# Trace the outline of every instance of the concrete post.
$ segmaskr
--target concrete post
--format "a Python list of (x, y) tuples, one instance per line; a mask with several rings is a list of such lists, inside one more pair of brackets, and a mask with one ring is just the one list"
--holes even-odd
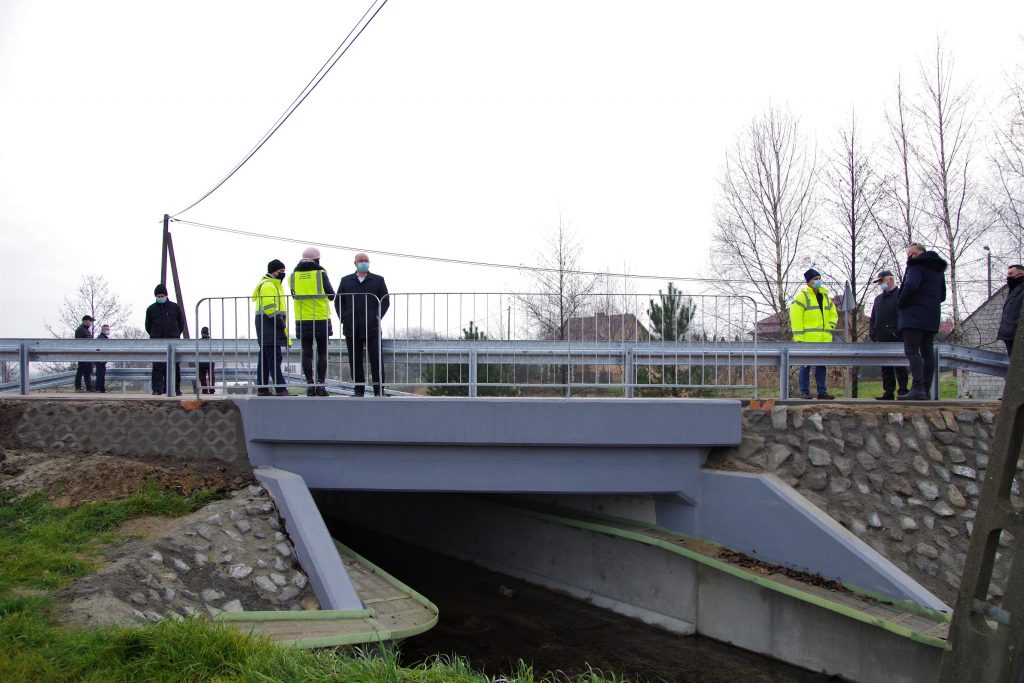
[(167, 349), (167, 354), (165, 378), (165, 387), (167, 396), (176, 396), (176, 376), (175, 371), (176, 351), (173, 343), (169, 343)]
[(23, 341), (19, 346), (19, 389), (21, 395), (27, 395), (29, 387), (29, 363), (28, 344)]
[(783, 347), (780, 353), (780, 399), (788, 399), (790, 395), (789, 382), (790, 369), (789, 366), (789, 348)]
[(469, 350), (469, 397), (478, 397), (478, 380), (477, 367), (478, 353), (475, 348)]
[(625, 349), (623, 357), (623, 372), (624, 394), (624, 398), (634, 398), (635, 385), (635, 351), (631, 346)]

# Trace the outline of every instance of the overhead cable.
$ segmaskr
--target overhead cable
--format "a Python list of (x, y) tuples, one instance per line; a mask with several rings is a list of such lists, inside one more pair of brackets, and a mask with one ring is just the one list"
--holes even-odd
[(250, 160), (290, 117), (345, 54), (389, 0), (373, 0), (370, 6), (345, 37), (329, 58), (272, 126), (244, 157), (217, 183), (208, 191), (191, 204), (173, 215), (178, 216), (196, 206), (216, 191)]

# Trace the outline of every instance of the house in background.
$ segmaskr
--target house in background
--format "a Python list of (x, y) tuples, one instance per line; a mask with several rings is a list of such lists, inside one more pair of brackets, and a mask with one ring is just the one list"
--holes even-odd
[[(996, 339), (997, 332), (1002, 315), (1002, 309), (1009, 287), (1005, 284), (961, 322), (961, 344), (970, 347), (1005, 353), (1005, 345)], [(993, 399), (1002, 396), (1004, 385), (1003, 378), (961, 370), (958, 374), (958, 396), (962, 398)]]

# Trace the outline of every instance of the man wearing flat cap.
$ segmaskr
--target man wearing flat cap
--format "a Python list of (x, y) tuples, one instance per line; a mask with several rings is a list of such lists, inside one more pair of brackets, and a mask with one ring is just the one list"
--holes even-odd
[[(898, 313), (899, 289), (896, 285), (893, 273), (887, 269), (879, 272), (874, 283), (879, 285), (881, 291), (874, 300), (869, 321), (869, 339), (874, 342), (902, 342), (898, 327)], [(883, 394), (875, 400), (894, 400), (897, 396), (896, 392), (898, 384), (898, 395), (902, 396), (908, 392), (908, 371), (906, 367), (882, 366), (881, 371)]]
[[(794, 342), (830, 342), (838, 321), (838, 312), (826, 288), (822, 285), (821, 274), (812, 268), (804, 273), (805, 285), (799, 290), (789, 308), (791, 326)], [(818, 400), (830, 400), (836, 398), (826, 391), (826, 366), (815, 366), (815, 381)], [(800, 399), (811, 399), (810, 388), (810, 366), (801, 366), (798, 373)]]
[[(92, 373), (93, 363), (89, 362), (78, 362), (74, 383), (75, 392), (83, 392), (81, 391), (93, 392), (94, 388), (92, 378)], [(75, 339), (89, 339), (93, 338), (93, 334), (92, 330), (94, 319), (91, 315), (84, 315), (79, 326), (75, 329)]]
[[(168, 298), (168, 293), (164, 284), (158, 284), (154, 290), (155, 302), (146, 309), (145, 329), (151, 338), (170, 339), (176, 339), (180, 337), (186, 326), (185, 317), (179, 305)], [(151, 376), (152, 394), (157, 395), (165, 393), (167, 384), (167, 362), (158, 363), (154, 361)], [(174, 366), (176, 395), (181, 395), (180, 380), (180, 369), (179, 364), (175, 362)]]

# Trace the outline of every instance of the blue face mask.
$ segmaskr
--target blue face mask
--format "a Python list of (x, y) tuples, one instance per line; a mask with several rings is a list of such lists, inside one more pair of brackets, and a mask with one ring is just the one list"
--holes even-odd
[(816, 289), (820, 288), (822, 283), (820, 279), (814, 279), (816, 280), (812, 280), (810, 284), (812, 288)]
[(356, 265), (358, 272), (365, 273), (369, 271), (369, 262), (358, 262)]
[(883, 293), (888, 291), (889, 289), (889, 283), (885, 282), (881, 283), (880, 287)]
[(166, 297), (156, 297), (156, 303), (160, 304), (164, 304), (168, 301)]

